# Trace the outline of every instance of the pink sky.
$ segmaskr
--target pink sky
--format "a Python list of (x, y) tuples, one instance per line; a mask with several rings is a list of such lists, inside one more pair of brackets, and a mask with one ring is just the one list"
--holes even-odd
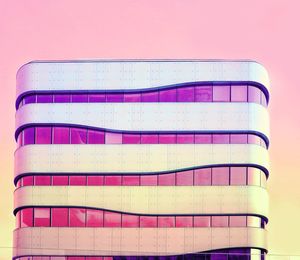
[[(11, 0), (0, 0), (0, 84), (2, 92), (0, 104), (1, 127), (0, 132), (0, 163), (1, 167), (0, 188), (0, 247), (12, 247), (12, 231), (14, 227), (13, 208), (13, 177), (14, 127), (15, 75), (18, 67), (31, 60), (44, 59), (158, 58), (239, 59), (253, 59), (262, 63), (268, 70), (271, 81), (271, 101), (270, 105), (271, 123), (271, 155), (272, 169), (269, 181), (270, 205), (270, 221), (267, 227), (269, 231), (269, 249), (271, 254), (300, 254), (299, 240), (300, 228), (300, 173), (299, 169), (300, 125), (300, 89), (297, 85), (298, 80), (300, 55), (300, 36), (299, 32), (300, 18), (300, 2), (296, 0), (253, 0), (249, 1), (233, 0), (185, 0), (87, 0), (83, 1), (69, 0), (50, 1), (30, 0), (23, 1)], [(10, 249), (1, 249), (0, 259), (9, 259)]]

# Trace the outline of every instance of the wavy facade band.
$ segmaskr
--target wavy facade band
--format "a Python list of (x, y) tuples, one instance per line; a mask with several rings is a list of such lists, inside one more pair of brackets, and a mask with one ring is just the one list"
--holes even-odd
[(138, 259), (263, 260), (267, 252), (266, 232), (265, 227), (268, 221), (268, 196), (266, 185), (269, 174), (269, 118), (267, 108), (269, 100), (269, 78), (264, 66), (252, 61), (166, 60), (97, 60), (91, 61), (34, 61), (22, 66), (17, 73), (16, 122), (15, 137), (18, 145), (15, 154), (15, 174), (14, 213), (16, 217), (16, 228), (14, 232), (13, 260), (98, 260)]

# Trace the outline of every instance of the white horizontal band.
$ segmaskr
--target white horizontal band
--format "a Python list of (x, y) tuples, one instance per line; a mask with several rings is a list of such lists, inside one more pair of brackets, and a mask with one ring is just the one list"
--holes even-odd
[(192, 253), (198, 253), (211, 250), (245, 247), (266, 249), (266, 230), (258, 228), (253, 228), (249, 227), (245, 228), (63, 228), (45, 227), (43, 228), (36, 227), (32, 228), (23, 228), (14, 230), (14, 249), (13, 253), (14, 257), (25, 255), (39, 255), (43, 256), (52, 255), (62, 256), (67, 255), (74, 256), (78, 255), (93, 256), (101, 255), (106, 256), (123, 255), (128, 256), (149, 255), (178, 255)]

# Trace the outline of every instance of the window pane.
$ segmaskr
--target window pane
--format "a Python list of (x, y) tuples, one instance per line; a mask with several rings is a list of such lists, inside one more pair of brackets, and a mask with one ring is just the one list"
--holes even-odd
[(51, 185), (60, 186), (64, 186), (68, 185), (68, 176), (52, 176), (52, 182), (53, 184)]
[(259, 184), (263, 187), (266, 187), (267, 185), (267, 181), (265, 173), (262, 171), (260, 173), (261, 179), (261, 183)]
[(158, 227), (175, 227), (175, 217), (173, 216), (159, 216), (158, 219)]
[(233, 227), (245, 227), (247, 223), (247, 219), (246, 216), (230, 216), (229, 218), (230, 222), (230, 226)]
[(38, 94), (37, 97), (37, 103), (52, 103), (53, 101), (53, 95), (49, 94)]
[(211, 168), (206, 168), (204, 169), (198, 169), (194, 170), (194, 185), (199, 185), (197, 186), (206, 185), (211, 185)]
[(261, 94), (261, 104), (265, 107), (267, 107), (267, 100), (265, 95), (262, 91)]
[(195, 102), (212, 102), (212, 86), (197, 86), (199, 87), (195, 87)]
[(231, 86), (231, 101), (234, 102), (247, 102), (247, 86)]
[(155, 216), (140, 216), (140, 227), (157, 227), (157, 217)]
[(70, 143), (69, 132), (69, 128), (67, 127), (53, 127), (53, 143), (56, 144), (68, 144)]
[(28, 128), (24, 129), (24, 145), (30, 144), (34, 144), (35, 130), (35, 128), (33, 127)]
[(210, 217), (212, 218), (212, 227), (227, 227), (228, 225), (228, 216), (214, 216)]
[(133, 93), (131, 94), (124, 94), (124, 102), (140, 102), (141, 100), (141, 94), (139, 93)]
[(158, 91), (153, 91), (155, 92), (142, 93), (142, 97), (141, 98), (142, 102), (158, 102)]
[(176, 227), (193, 227), (193, 217), (191, 216), (176, 216)]
[(30, 96), (26, 96), (24, 99), (24, 104), (36, 103), (36, 95), (28, 95)]
[(69, 209), (70, 213), (70, 227), (84, 227), (85, 225), (85, 220), (86, 210), (84, 209), (71, 208)]
[(193, 170), (188, 170), (190, 171), (177, 172), (176, 175), (176, 185), (178, 186), (182, 186), (186, 185), (189, 186), (193, 186)]
[(105, 211), (104, 214), (104, 227), (121, 227), (121, 214), (119, 213)]
[(72, 94), (72, 102), (75, 103), (88, 102), (88, 95), (86, 94)]
[(181, 87), (183, 88), (178, 88), (177, 91), (177, 101), (180, 102), (194, 102), (195, 98), (194, 97), (194, 87)]
[(140, 179), (140, 185), (143, 186), (157, 186), (158, 182), (158, 176), (156, 175), (142, 175)]
[(247, 183), (247, 172), (246, 174), (247, 168), (245, 167), (231, 167), (230, 170), (230, 179), (231, 185), (246, 185)]
[(208, 216), (194, 216), (194, 227), (210, 227), (210, 217)]
[(247, 144), (247, 134), (231, 134), (230, 137), (230, 143), (235, 144)]
[(34, 180), (35, 185), (46, 186), (51, 185), (51, 176), (36, 176), (35, 175)]
[(51, 127), (36, 127), (36, 144), (51, 144)]
[(67, 227), (68, 225), (68, 208), (52, 208), (51, 211), (52, 226), (55, 227)]
[(162, 144), (175, 144), (176, 142), (176, 134), (159, 134), (159, 143)]
[(141, 137), (141, 143), (144, 144), (157, 144), (158, 142), (158, 135), (156, 134), (142, 134)]
[(124, 185), (129, 186), (139, 186), (140, 184), (140, 177), (138, 176), (123, 176), (123, 185), (126, 186)]
[(254, 102), (259, 104), (260, 102), (260, 95), (261, 91), (257, 87), (249, 86), (248, 87), (248, 102)]
[(163, 186), (174, 186), (175, 184), (175, 178), (176, 174), (174, 173), (170, 173), (172, 174), (162, 174), (158, 175), (158, 185)]
[(97, 210), (87, 209), (86, 213), (87, 215), (87, 227), (103, 227), (103, 211), (101, 210)]
[(92, 186), (102, 186), (104, 183), (104, 176), (88, 176), (87, 179), (87, 185)]
[(91, 103), (95, 103), (93, 102), (97, 103), (97, 102), (101, 103), (106, 101), (106, 95), (104, 94), (89, 94), (88, 97), (88, 101)]
[(105, 185), (109, 185), (114, 186), (121, 185), (122, 183), (122, 177), (120, 176), (105, 176)]
[(106, 132), (105, 135), (105, 143), (108, 144), (122, 144), (122, 134), (120, 133), (110, 133)]
[(26, 208), (21, 210), (21, 227), (32, 227), (33, 225), (33, 208)]
[(251, 144), (255, 144), (260, 145), (261, 138), (258, 136), (251, 134), (249, 134), (248, 137), (248, 143)]
[(22, 178), (23, 186), (32, 186), (34, 183), (34, 177), (32, 176), (27, 176)]
[(70, 181), (70, 185), (72, 185), (85, 186), (86, 184), (86, 176), (71, 176), (69, 177)]
[(126, 214), (122, 214), (122, 227), (139, 227), (139, 216)]
[(87, 131), (86, 129), (72, 128), (71, 129), (71, 144), (86, 144), (87, 142)]
[(21, 226), (21, 218), (20, 220), (21, 216), (21, 211), (18, 211), (16, 214), (16, 218), (15, 216), (16, 222), (16, 228), (20, 228)]
[(177, 143), (180, 144), (193, 144), (194, 142), (194, 135), (192, 134), (178, 134), (177, 137)]
[(250, 167), (248, 167), (248, 185), (253, 185), (260, 186), (260, 170), (256, 168)]
[(210, 134), (195, 134), (195, 143), (198, 144), (211, 144), (212, 142), (212, 135)]
[(91, 144), (104, 144), (105, 142), (105, 136), (104, 132), (100, 131), (88, 130), (88, 143)]
[(23, 144), (23, 131), (21, 131), (18, 136), (17, 141), (17, 146), (18, 148), (22, 146)]
[(141, 140), (140, 135), (141, 134), (122, 134), (122, 143), (125, 144), (139, 144)]
[(176, 89), (169, 89), (167, 90), (163, 90), (159, 91), (159, 101), (162, 102), (176, 102), (177, 98), (176, 97)]
[(216, 102), (229, 102), (230, 100), (230, 86), (214, 86), (213, 89), (213, 101)]
[(54, 102), (57, 103), (70, 103), (71, 101), (71, 96), (68, 94), (55, 94), (54, 97)]
[(261, 218), (254, 216), (247, 216), (247, 226), (250, 227), (255, 227), (260, 228), (261, 226)]
[(213, 143), (216, 144), (229, 144), (229, 134), (213, 134)]
[(220, 167), (218, 168), (212, 168), (212, 185), (229, 185), (229, 167)]
[(39, 227), (49, 227), (50, 225), (50, 208), (35, 208), (34, 211), (34, 226)]
[(124, 98), (124, 95), (121, 93), (112, 93), (110, 94), (106, 94), (106, 102), (123, 102)]

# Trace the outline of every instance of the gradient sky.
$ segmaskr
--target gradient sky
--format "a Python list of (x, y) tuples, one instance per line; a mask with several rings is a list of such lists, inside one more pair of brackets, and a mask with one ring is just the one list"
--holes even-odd
[(9, 259), (11, 249), (2, 247), (12, 247), (12, 231), (14, 227), (13, 206), (13, 154), (15, 149), (14, 134), (14, 125), (15, 77), (17, 69), (23, 64), (31, 60), (44, 59), (59, 59), (158, 58), (236, 59), (252, 59), (260, 62), (267, 68), (271, 81), (271, 100), (270, 104), (271, 126), (271, 172), (269, 180), (270, 208), (270, 220), (267, 228), (269, 232), (269, 250), (271, 254), (300, 254), (299, 238), (300, 230), (300, 173), (299, 169), (300, 157), (300, 90), (298, 81), (300, 54), (300, 35), (299, 31), (300, 21), (300, 1), (296, 0), (225, 0), (81, 0), (0, 0), (0, 85), (1, 89), (0, 102), (0, 164), (1, 168), (0, 185), (0, 259)]

